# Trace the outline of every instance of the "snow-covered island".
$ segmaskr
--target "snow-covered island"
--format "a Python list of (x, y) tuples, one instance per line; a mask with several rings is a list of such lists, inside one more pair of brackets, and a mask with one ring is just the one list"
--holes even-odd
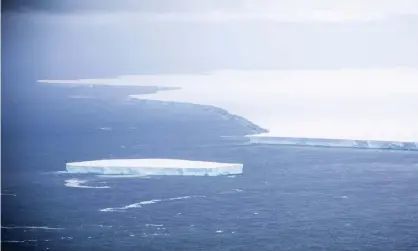
[(231, 121), (237, 122), (251, 129), (247, 137), (251, 144), (269, 144), (361, 148), (411, 150), (418, 151), (418, 109), (418, 70), (410, 68), (383, 68), (377, 69), (301, 70), (223, 70), (204, 73), (180, 74), (124, 75), (109, 79), (38, 80), (39, 83), (84, 85), (155, 86), (162, 88), (178, 88), (148, 94), (128, 95), (133, 100), (160, 102), (164, 104), (189, 104), (222, 109), (222, 116)]
[(108, 159), (104, 160), (99, 160), (67, 163), (66, 168), (68, 173), (87, 173), (96, 174), (119, 175), (173, 175), (196, 176), (209, 176), (230, 175), (241, 174), (243, 171), (243, 164), (235, 163), (222, 163), (214, 162), (196, 161), (176, 159)]

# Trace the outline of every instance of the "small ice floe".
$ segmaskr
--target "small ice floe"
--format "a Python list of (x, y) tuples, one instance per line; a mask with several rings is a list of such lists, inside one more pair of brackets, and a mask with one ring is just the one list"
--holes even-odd
[(145, 224), (146, 227), (163, 227), (163, 224)]
[(223, 233), (225, 231), (221, 230), (217, 230), (216, 233)]

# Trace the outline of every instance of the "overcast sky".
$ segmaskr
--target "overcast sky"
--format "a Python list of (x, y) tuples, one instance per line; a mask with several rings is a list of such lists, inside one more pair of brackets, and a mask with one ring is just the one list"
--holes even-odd
[(396, 15), (409, 15), (418, 13), (418, 2), (414, 0), (302, 0), (223, 0), (162, 0), (158, 1), (146, 0), (62, 0), (58, 1), (52, 0), (9, 0), (4, 2), (3, 9), (11, 11), (25, 11), (34, 12), (65, 13), (95, 15), (117, 15), (124, 14), (147, 15), (151, 18), (182, 19), (211, 19), (215, 20), (249, 18), (274, 19), (282, 21), (307, 21), (312, 20), (333, 21), (369, 20), (389, 17)]
[(226, 1), (204, 0), (149, 1), (131, 0), (37, 0), (3, 0), (2, 34), (5, 59), (12, 65), (23, 65), (41, 74), (41, 78), (92, 77), (101, 77), (105, 75), (176, 72), (194, 72), (224, 69), (351, 68), (418, 67), (418, 0), (352, 0), (348, 1), (326, 0), (264, 0), (250, 1), (240, 0)]

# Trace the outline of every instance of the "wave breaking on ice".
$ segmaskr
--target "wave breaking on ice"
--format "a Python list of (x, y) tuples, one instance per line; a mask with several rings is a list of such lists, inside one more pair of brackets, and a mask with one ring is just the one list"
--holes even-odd
[(86, 180), (72, 179), (67, 179), (69, 180), (65, 180), (65, 186), (67, 187), (80, 188), (84, 188), (99, 189), (112, 188), (109, 186), (91, 186), (83, 185), (87, 182)]

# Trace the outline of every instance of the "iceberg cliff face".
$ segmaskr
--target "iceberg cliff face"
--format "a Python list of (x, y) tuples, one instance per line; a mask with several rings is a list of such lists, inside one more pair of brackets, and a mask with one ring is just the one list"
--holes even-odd
[(283, 145), (312, 146), (331, 147), (357, 148), (368, 149), (384, 149), (403, 150), (418, 151), (418, 142), (410, 142), (388, 141), (362, 140), (336, 139), (329, 139), (307, 138), (278, 137), (255, 135), (247, 135), (251, 144), (260, 144)]
[(78, 162), (67, 163), (66, 168), (68, 173), (88, 173), (95, 174), (118, 175), (173, 175), (196, 176), (213, 176), (237, 174), (242, 174), (243, 165), (236, 163), (226, 163), (208, 162), (172, 159), (109, 159), (107, 160), (101, 160)]

